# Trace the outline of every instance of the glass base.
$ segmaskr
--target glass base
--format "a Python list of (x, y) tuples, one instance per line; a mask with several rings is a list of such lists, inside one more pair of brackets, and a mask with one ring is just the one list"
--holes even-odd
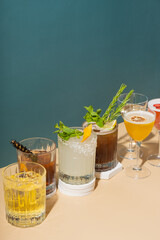
[(139, 179), (148, 177), (150, 174), (149, 168), (148, 170), (147, 168), (143, 166), (139, 168), (138, 168), (135, 166), (130, 166), (126, 168), (125, 171), (125, 172), (127, 176), (135, 179)]
[[(127, 149), (126, 147), (122, 147), (118, 152), (118, 155), (122, 158), (128, 159), (131, 160), (136, 160), (137, 159), (136, 154), (135, 148), (131, 149)], [(142, 157), (143, 153), (144, 152), (140, 151), (140, 159)]]
[(149, 164), (154, 165), (152, 166), (160, 167), (160, 156), (159, 156), (155, 154), (154, 155), (150, 155), (147, 159)]
[(95, 177), (93, 180), (86, 184), (76, 185), (71, 184), (67, 184), (60, 179), (59, 180), (58, 184), (58, 188), (60, 192), (66, 195), (73, 196), (83, 196), (87, 195), (93, 191), (95, 187)]
[(67, 184), (77, 185), (86, 184), (92, 181), (94, 177), (94, 174), (93, 173), (89, 175), (90, 174), (86, 175), (88, 174), (81, 176), (73, 176), (66, 174), (62, 173), (64, 172), (59, 171), (59, 179), (63, 182)]
[(100, 162), (99, 159), (96, 159), (95, 170), (97, 172), (103, 172), (111, 170), (115, 168), (117, 164), (118, 164), (117, 159), (110, 161), (108, 160), (108, 163), (106, 160), (108, 159), (106, 159), (105, 158), (105, 162), (101, 163), (98, 162)]
[(101, 172), (95, 172), (95, 174), (96, 178), (101, 179), (109, 179), (114, 176), (122, 170), (122, 164), (119, 162), (118, 162), (115, 168), (112, 169), (107, 171)]
[(46, 194), (46, 199), (47, 199), (53, 196), (53, 194), (54, 196), (56, 192), (56, 188), (54, 191), (47, 195)]
[(56, 190), (56, 180), (54, 179), (53, 183), (49, 184), (51, 185), (46, 185), (46, 198), (48, 198), (55, 194)]
[(6, 218), (9, 224), (10, 223), (12, 225), (19, 227), (25, 228), (26, 227), (32, 227), (41, 223), (45, 218), (45, 212), (42, 213), (38, 215), (29, 215), (28, 213), (28, 217), (26, 214), (18, 215), (20, 214), (15, 215), (8, 213), (6, 213)]

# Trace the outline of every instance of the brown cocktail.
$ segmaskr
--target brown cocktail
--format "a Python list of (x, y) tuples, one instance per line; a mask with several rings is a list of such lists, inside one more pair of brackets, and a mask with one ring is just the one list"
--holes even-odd
[(40, 138), (36, 137), (38, 138), (31, 138), (20, 141), (20, 145), (21, 144), (26, 147), (32, 152), (28, 153), (17, 150), (17, 154), (19, 166), (21, 171), (25, 171), (25, 164), (28, 162), (36, 162), (40, 164), (45, 167), (46, 171), (46, 196), (49, 197), (56, 191), (56, 175), (55, 177), (56, 169), (56, 144), (52, 140), (44, 138)]
[[(110, 170), (117, 166), (117, 148), (118, 130), (118, 124), (116, 124), (113, 130), (106, 130), (105, 128), (101, 128), (96, 125), (96, 123), (92, 123), (92, 125), (93, 131), (97, 134), (97, 138), (96, 157), (96, 161), (95, 168), (96, 172), (102, 172)], [(85, 127), (89, 124), (85, 122), (82, 127)]]
[[(95, 165), (96, 172), (105, 172), (114, 168), (115, 168), (118, 163), (117, 160), (117, 146), (118, 130), (117, 119), (121, 114), (122, 111), (126, 105), (132, 95), (133, 91), (132, 89), (127, 95), (126, 93), (126, 95), (122, 102), (117, 106), (117, 101), (126, 87), (126, 85), (122, 84), (106, 110), (103, 115), (100, 115), (102, 110), (100, 109), (94, 110), (92, 105), (88, 106), (89, 107), (84, 107), (87, 111), (86, 116), (85, 114), (84, 119), (87, 121), (83, 125), (84, 128), (87, 124), (92, 124), (93, 128), (93, 129), (97, 134), (97, 138), (96, 159), (96, 167)], [(105, 178), (106, 180), (107, 175), (102, 173), (101, 176), (103, 179), (102, 175), (106, 175)]]
[(96, 172), (101, 172), (110, 170), (117, 166), (117, 147), (118, 129), (118, 125), (116, 125), (114, 129), (109, 131), (105, 131), (104, 129), (98, 130), (100, 131), (94, 130), (97, 134), (97, 140), (96, 157), (96, 164), (95, 166)]

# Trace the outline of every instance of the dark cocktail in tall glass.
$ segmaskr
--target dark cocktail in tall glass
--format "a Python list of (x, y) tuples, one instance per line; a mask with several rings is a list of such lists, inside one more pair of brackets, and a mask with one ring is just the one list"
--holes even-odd
[(105, 171), (113, 169), (117, 164), (117, 146), (118, 130), (118, 126), (117, 123), (115, 127), (113, 130), (107, 131), (101, 129), (100, 131), (96, 131), (97, 135), (97, 140), (96, 157), (96, 163), (95, 168), (97, 172)]
[[(115, 126), (112, 130), (106, 130), (105, 128), (101, 128), (99, 127), (94, 123), (92, 123), (92, 125), (93, 131), (97, 134), (97, 138), (96, 157), (96, 161), (95, 168), (96, 172), (102, 172), (110, 170), (117, 166), (117, 148), (118, 130), (118, 126), (116, 123)], [(82, 127), (86, 127), (88, 123), (84, 123)]]
[(96, 132), (97, 136), (96, 160), (96, 164), (95, 166), (96, 172), (100, 172), (101, 173), (96, 175), (101, 177), (105, 175), (105, 180), (108, 177), (106, 171), (111, 170), (116, 167), (117, 163), (118, 165), (117, 158), (117, 150), (118, 128), (117, 119), (121, 114), (121, 112), (124, 107), (129, 100), (133, 92), (133, 90), (132, 90), (127, 94), (126, 95), (122, 102), (117, 106), (117, 101), (120, 96), (125, 88), (126, 88), (126, 84), (122, 84), (107, 109), (104, 113), (103, 115), (100, 115), (102, 110), (97, 108), (96, 112), (91, 105), (88, 107), (84, 107), (87, 111), (86, 116), (85, 114), (84, 118), (86, 121), (83, 125), (84, 128), (87, 124), (92, 124), (93, 131)]

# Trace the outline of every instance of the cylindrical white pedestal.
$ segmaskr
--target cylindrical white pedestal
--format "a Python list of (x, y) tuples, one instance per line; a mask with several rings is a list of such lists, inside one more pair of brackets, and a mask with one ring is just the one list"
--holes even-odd
[(94, 190), (95, 184), (95, 177), (92, 181), (86, 184), (78, 185), (67, 184), (62, 181), (59, 178), (58, 188), (60, 192), (66, 195), (73, 196), (84, 196), (88, 194), (92, 191)]

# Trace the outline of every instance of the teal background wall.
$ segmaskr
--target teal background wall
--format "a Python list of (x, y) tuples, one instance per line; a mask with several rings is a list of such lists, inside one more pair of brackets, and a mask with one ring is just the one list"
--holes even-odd
[(127, 92), (133, 88), (136, 92), (146, 94), (150, 99), (160, 97), (160, 0), (136, 0), (132, 1), (124, 0), (45, 0), (29, 0), (25, 1), (17, 0), (0, 0), (0, 77), (1, 81), (0, 92), (0, 107), (1, 111), (0, 124), (0, 144), (1, 148), (0, 155), (0, 168), (16, 161), (16, 150), (8, 143), (12, 139), (21, 140), (25, 138), (37, 136), (47, 137), (56, 141), (56, 135), (52, 134), (55, 123), (61, 120), (68, 125), (76, 126), (81, 125), (85, 112), (83, 106), (92, 104), (95, 108), (105, 109), (123, 81), (127, 86)]

